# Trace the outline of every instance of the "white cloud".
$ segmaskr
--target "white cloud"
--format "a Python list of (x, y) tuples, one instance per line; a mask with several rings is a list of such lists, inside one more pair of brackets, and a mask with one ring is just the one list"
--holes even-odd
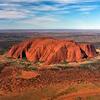
[(39, 1), (37, 0), (1, 0), (3, 3), (3, 1), (6, 2), (30, 2)]
[(41, 23), (39, 24), (43, 23), (41, 24), (45, 23), (52, 22), (57, 22), (58, 20), (51, 16), (43, 16), (41, 17), (35, 16), (32, 17), (34, 18), (22, 20), (23, 23), (32, 24), (36, 23), (34, 24)]
[[(34, 6), (30, 5), (32, 6), (23, 7), (20, 3), (21, 2), (28, 2), (26, 3), (30, 2), (34, 2), (47, 1), (53, 1), (51, 0), (0, 0), (5, 3), (1, 3), (0, 5), (0, 9), (1, 8), (4, 10), (0, 10), (0, 18), (11, 19), (16, 19), (14, 18), (18, 19), (27, 17), (32, 16), (37, 13), (39, 12), (37, 11), (54, 11), (56, 12), (51, 14), (55, 14), (54, 15), (56, 14), (60, 14), (58, 15), (62, 14), (66, 14), (72, 11), (73, 8), (75, 8), (74, 10), (80, 11), (83, 12), (88, 12), (96, 9), (98, 7), (96, 6), (86, 6), (78, 5), (68, 6), (65, 4), (73, 3), (86, 2), (95, 1), (93, 0), (83, 0), (85, 1), (81, 0), (52, 0), (58, 3), (64, 3), (62, 4), (56, 4), (53, 6), (54, 5), (41, 4), (41, 2), (38, 6), (32, 5)], [(18, 3), (10, 3), (12, 2), (20, 2)], [(45, 12), (42, 13), (45, 14)]]
[(80, 11), (90, 11), (94, 10), (98, 8), (98, 6), (79, 6), (81, 7), (77, 10)]
[(3, 2), (28, 2), (26, 3), (30, 2), (28, 3), (34, 2), (38, 2), (47, 1), (51, 2), (49, 1), (53, 2), (64, 3), (75, 3), (84, 2), (88, 2), (99, 1), (97, 0), (0, 0)]
[[(68, 4), (71, 3), (75, 3), (73, 4), (78, 3), (89, 2), (100, 1), (98, 0), (53, 0), (54, 1), (60, 3), (64, 3)], [(48, 0), (50, 1), (52, 1), (50, 0)]]
[(5, 10), (0, 10), (0, 19), (18, 19), (25, 18), (26, 14), (23, 12), (14, 11), (12, 10), (13, 11)]
[(54, 0), (55, 2), (64, 3), (73, 3), (80, 2), (80, 0)]
[(59, 10), (59, 8), (55, 6), (45, 5), (41, 5), (39, 6), (35, 6), (31, 8), (32, 10), (41, 11), (52, 11)]
[(5, 3), (1, 3), (0, 6), (1, 10), (0, 8), (0, 19), (19, 19), (26, 18), (28, 15), (29, 13), (30, 15), (31, 11), (22, 7), (20, 7), (22, 6), (18, 4), (14, 4), (10, 3), (11, 4)]
[(34, 28), (38, 28), (36, 27), (44, 29), (42, 28), (48, 28), (49, 27), (54, 28), (55, 24), (56, 26), (58, 22), (59, 24), (59, 20), (55, 18), (52, 16), (44, 16), (40, 17), (34, 16), (33, 18), (29, 19), (27, 19), (19, 21), (19, 23), (23, 23), (25, 25), (32, 26)]
[(43, 4), (41, 5), (31, 7), (32, 10), (39, 11), (67, 11), (73, 7), (70, 7), (69, 5), (69, 7), (65, 5), (60, 5), (62, 4), (58, 5), (57, 4), (53, 6), (51, 5), (45, 5)]
[[(24, 25), (31, 27), (29, 26), (35, 27), (35, 26), (39, 28), (44, 28), (48, 27), (52, 28), (57, 27), (67, 27), (69, 26), (70, 22), (69, 20), (69, 24), (66, 20), (67, 18), (69, 19), (71, 19), (67, 17), (67, 14), (72, 13), (74, 14), (75, 12), (73, 11), (77, 11), (76, 14), (79, 13), (85, 14), (89, 14), (90, 12), (91, 11), (97, 9), (98, 7), (93, 4), (92, 5), (88, 3), (81, 4), (79, 3), (88, 2), (92, 2), (97, 0), (1, 0), (0, 1), (0, 2), (2, 1), (2, 3), (0, 3), (0, 8), (1, 8), (0, 13), (0, 19), (14, 19), (15, 24), (19, 25), (20, 26)], [(48, 1), (55, 2), (54, 5), (45, 4), (43, 3), (39, 3), (42, 1)], [(33, 2), (37, 2), (35, 3), (39, 5), (33, 5), (30, 3), (32, 3), (36, 4)], [(71, 3), (72, 3), (72, 5), (68, 5)], [(25, 4), (23, 3), (20, 2), (25, 2)], [(77, 22), (74, 24), (73, 24), (74, 26)], [(85, 23), (83, 23), (84, 25), (85, 27)], [(22, 20), (19, 20), (20, 18)], [(81, 25), (81, 23), (78, 24)], [(66, 14), (65, 16), (63, 15)], [(18, 20), (16, 20), (17, 18)], [(50, 11), (52, 12), (49, 12)], [(68, 26), (67, 25), (68, 23)], [(71, 25), (72, 27), (72, 24)]]

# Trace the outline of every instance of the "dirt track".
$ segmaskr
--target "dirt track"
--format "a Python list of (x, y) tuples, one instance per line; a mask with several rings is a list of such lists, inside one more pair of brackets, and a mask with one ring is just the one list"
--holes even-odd
[(66, 95), (62, 96), (55, 100), (73, 100), (78, 97), (84, 98), (90, 96), (100, 95), (100, 88), (96, 89), (92, 89), (83, 91), (85, 90), (83, 90), (76, 92), (78, 93), (73, 93)]

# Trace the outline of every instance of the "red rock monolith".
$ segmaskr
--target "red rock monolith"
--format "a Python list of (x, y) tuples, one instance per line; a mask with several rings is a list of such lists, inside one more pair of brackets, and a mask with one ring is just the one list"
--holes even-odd
[(80, 61), (85, 58), (90, 58), (95, 56), (96, 55), (96, 51), (93, 45), (89, 44), (86, 44), (78, 43), (72, 40), (67, 40), (52, 38), (45, 38), (41, 37), (43, 38), (36, 38), (24, 41), (20, 43), (13, 46), (12, 47), (7, 53), (7, 56), (14, 58), (24, 59), (25, 58), (29, 61), (34, 62), (32, 63), (37, 63), (39, 62), (46, 65), (54, 64), (64, 62), (76, 62)]

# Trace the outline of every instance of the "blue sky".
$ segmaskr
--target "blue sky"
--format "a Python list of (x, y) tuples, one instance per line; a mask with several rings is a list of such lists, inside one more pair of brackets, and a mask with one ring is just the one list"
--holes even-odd
[(100, 29), (100, 0), (0, 0), (0, 29)]

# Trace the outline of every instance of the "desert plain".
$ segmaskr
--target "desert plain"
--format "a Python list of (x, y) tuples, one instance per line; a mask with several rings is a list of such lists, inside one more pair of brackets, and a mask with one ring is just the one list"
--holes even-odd
[[(4, 34), (0, 33), (0, 100), (100, 100), (100, 36), (99, 32), (86, 32), (82, 31), (78, 32), (75, 31), (71, 32), (19, 32), (5, 32)], [(82, 44), (85, 44), (84, 49), (82, 45)]]

